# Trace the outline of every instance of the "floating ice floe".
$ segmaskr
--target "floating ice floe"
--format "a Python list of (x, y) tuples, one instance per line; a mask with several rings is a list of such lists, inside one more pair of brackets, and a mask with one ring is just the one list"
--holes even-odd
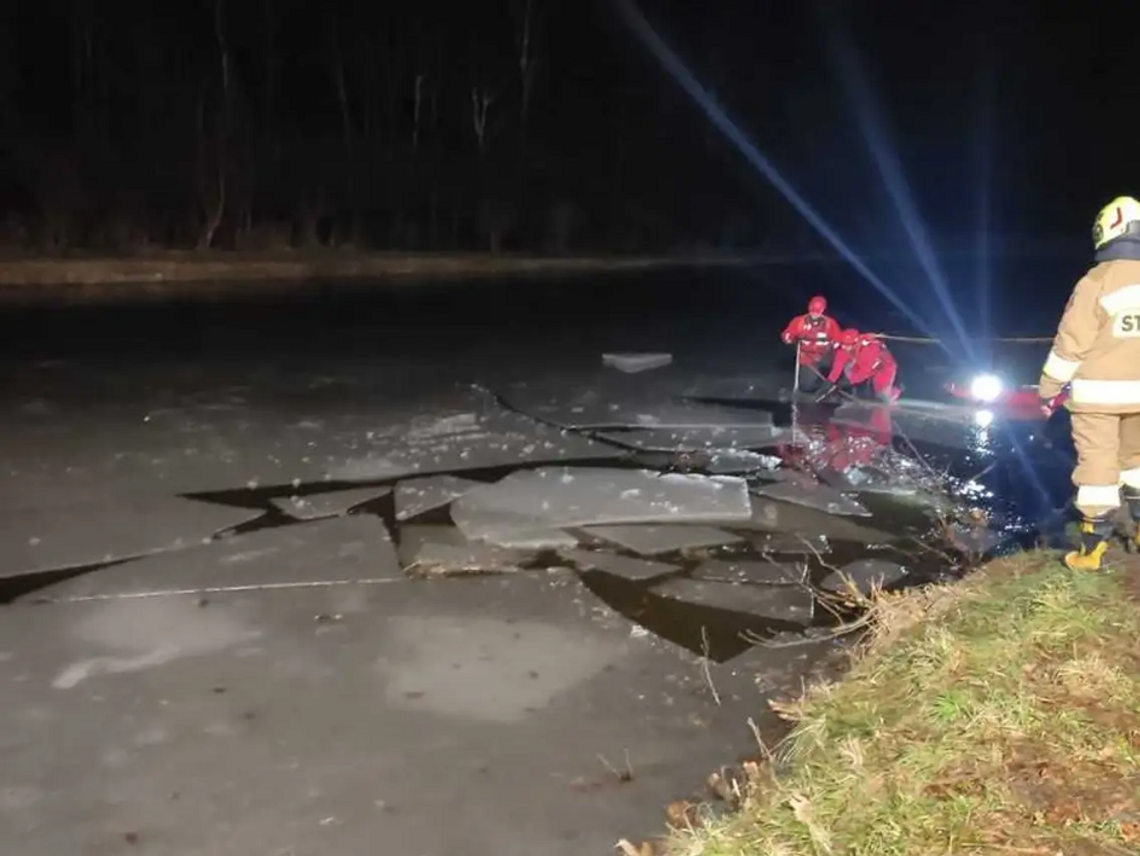
[(607, 353), (602, 355), (603, 364), (627, 373), (636, 373), (669, 365), (673, 359), (671, 353)]
[(730, 522), (752, 518), (746, 482), (742, 478), (583, 467), (545, 467), (512, 473), (496, 483), (476, 486), (452, 505), (452, 520), (468, 539), (499, 543), (504, 533), (642, 522)]
[(622, 525), (582, 527), (586, 533), (641, 555), (656, 555), (681, 550), (725, 546), (744, 542), (743, 537), (713, 527), (700, 525), (661, 525), (639, 524), (635, 525)]
[(449, 504), (480, 483), (475, 481), (448, 475), (440, 475), (402, 481), (396, 486), (395, 495), (396, 519), (402, 521)]
[(677, 572), (681, 569), (675, 565), (623, 556), (601, 551), (581, 550), (561, 550), (561, 556), (583, 570), (597, 570), (630, 580), (642, 580)]
[(780, 622), (802, 627), (811, 623), (814, 616), (814, 597), (804, 588), (785, 586), (751, 585), (743, 583), (708, 582), (684, 577), (665, 581), (652, 589), (653, 593), (669, 599), (754, 615), (775, 622)]

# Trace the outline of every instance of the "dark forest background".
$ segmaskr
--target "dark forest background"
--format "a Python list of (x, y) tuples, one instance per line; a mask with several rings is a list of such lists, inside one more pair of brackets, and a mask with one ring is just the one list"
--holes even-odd
[(703, 127), (604, 4), (555, 0), (422, 0), (412, 3), (288, 0), (191, 0), (167, 4), (137, 0), (45, 0), (9, 13), (0, 33), (0, 193), (4, 214), (0, 244), (52, 252), (67, 250), (138, 251), (159, 247), (265, 249), (326, 246), (410, 250), (644, 251), (758, 245), (774, 227), (756, 216), (756, 187), (740, 187), (740, 166), (712, 129)]
[[(53, 254), (68, 250), (131, 252), (162, 247), (255, 250), (320, 247), (418, 251), (677, 252), (743, 248), (791, 253), (820, 248), (812, 229), (712, 124), (637, 40), (609, 0), (421, 0), (401, 3), (360, 0), (42, 0), (0, 10), (0, 246)], [(908, 186), (937, 244), (958, 248), (1010, 238), (1084, 240), (1092, 213), (1115, 194), (1139, 192), (1129, 139), (1138, 81), (1119, 72), (1132, 54), (1131, 26), (1073, 9), (1013, 2), (948, 4), (941, 0), (776, 3), (645, 0), (638, 5), (742, 128), (845, 237), (862, 252), (901, 253), (912, 240), (869, 155), (856, 104), (843, 87), (851, 72), (836, 60), (828, 29), (844, 28), (857, 48), (885, 137), (898, 153)], [(1113, 133), (1092, 132), (1114, 115)]]

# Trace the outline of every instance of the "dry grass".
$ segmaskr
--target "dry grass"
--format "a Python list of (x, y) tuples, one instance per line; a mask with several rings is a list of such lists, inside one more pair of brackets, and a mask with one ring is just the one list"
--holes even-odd
[(1140, 854), (1140, 569), (1096, 575), (1069, 574), (1052, 555), (1036, 553), (996, 562), (963, 583), (882, 597), (873, 606), (876, 630), (842, 683), (812, 688), (802, 699), (776, 708), (795, 724), (792, 735), (776, 750), (775, 764), (753, 767), (741, 811), (725, 820), (688, 812), (665, 847), (668, 852), (688, 856), (832, 856), (922, 856), (926, 854)]

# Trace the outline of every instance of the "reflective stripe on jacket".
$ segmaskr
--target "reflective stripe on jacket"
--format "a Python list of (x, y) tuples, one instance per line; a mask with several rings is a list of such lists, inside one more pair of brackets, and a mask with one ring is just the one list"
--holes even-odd
[(1043, 367), (1039, 387), (1040, 398), (1049, 400), (1060, 393), (1066, 384), (1070, 384), (1071, 396), (1067, 406), (1073, 412), (1140, 413), (1140, 260), (1121, 259), (1097, 264), (1077, 284), (1062, 315), (1052, 348)]

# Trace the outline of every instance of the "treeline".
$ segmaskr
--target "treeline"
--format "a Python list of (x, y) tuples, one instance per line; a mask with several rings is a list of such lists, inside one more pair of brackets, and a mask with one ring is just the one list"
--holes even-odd
[(758, 226), (755, 195), (738, 187), (737, 169), (711, 153), (710, 135), (676, 104), (669, 82), (637, 59), (637, 45), (595, 4), (555, 0), (390, 3), (293, 0), (190, 0), (179, 5), (123, 0), (50, 0), (8, 14), (0, 38), (0, 187), (4, 208), (0, 244), (43, 251), (92, 250), (124, 252), (166, 247), (256, 250), (319, 246), (406, 250), (649, 251), (758, 245), (770, 236)]

